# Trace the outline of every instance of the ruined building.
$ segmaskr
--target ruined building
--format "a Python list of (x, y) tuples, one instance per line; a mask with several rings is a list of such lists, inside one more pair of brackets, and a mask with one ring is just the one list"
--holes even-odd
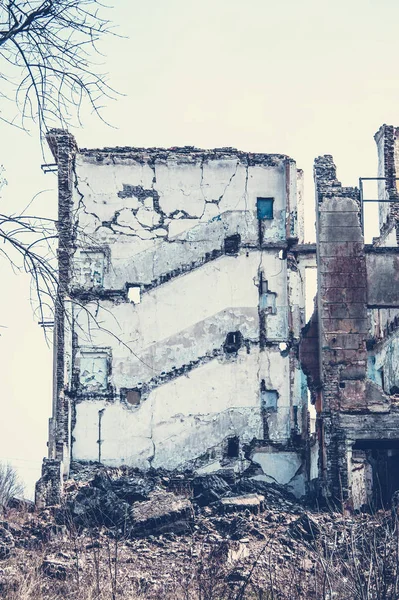
[[(363, 244), (363, 189), (341, 187), (331, 155), (317, 158), (315, 164), (317, 244), (304, 244), (301, 173), (293, 160), (283, 155), (243, 153), (228, 147), (205, 151), (190, 147), (165, 149), (121, 148), (79, 150), (72, 135), (57, 129), (47, 138), (59, 170), (59, 293), (56, 306), (53, 416), (50, 420), (49, 451), (37, 489), (38, 503), (55, 502), (73, 461), (118, 466), (212, 473), (224, 469), (284, 485), (299, 497), (312, 492), (359, 507), (377, 499), (384, 501), (399, 487), (399, 355), (398, 349), (399, 301), (399, 211), (396, 170), (399, 166), (399, 130), (384, 125), (378, 133), (380, 237), (371, 245)], [(305, 295), (308, 272), (317, 266), (318, 284), (315, 311), (308, 325), (305, 321)], [(315, 405), (317, 414), (315, 431), (309, 419), (309, 397)]]

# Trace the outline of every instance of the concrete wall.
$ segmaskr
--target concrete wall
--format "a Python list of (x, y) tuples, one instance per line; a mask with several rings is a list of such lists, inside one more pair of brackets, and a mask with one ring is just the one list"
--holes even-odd
[[(275, 314), (268, 314), (266, 318), (266, 334), (269, 341), (285, 341), (288, 336), (287, 303), (287, 287), (284, 283), (286, 268), (285, 261), (280, 260), (277, 251), (259, 253), (252, 251), (235, 257), (224, 256), (178, 278), (169, 281), (145, 294), (140, 304), (125, 302), (116, 304), (109, 300), (101, 300), (97, 316), (102, 324), (102, 329), (94, 328), (89, 339), (87, 335), (88, 315), (85, 309), (75, 309), (76, 316), (78, 345), (109, 346), (113, 346), (113, 385), (117, 388), (132, 387), (172, 370), (222, 348), (228, 332), (239, 330), (247, 341), (256, 342), (259, 338), (258, 289), (256, 284), (260, 260), (268, 278), (270, 291), (275, 294)], [(98, 307), (92, 303), (85, 306), (94, 314)], [(112, 337), (116, 334), (122, 343), (116, 344)], [(200, 290), (208, 290), (206, 296)]]
[[(143, 153), (122, 153), (116, 157), (105, 153), (84, 153), (77, 156), (76, 163), (79, 181), (75, 188), (75, 205), (78, 210), (80, 240), (86, 255), (88, 251), (96, 252), (103, 248), (106, 255), (103, 285), (106, 289), (123, 289), (126, 283), (137, 283), (144, 286), (177, 269), (190, 268), (193, 262), (205, 260), (206, 254), (221, 250), (226, 237), (239, 233), (243, 245), (258, 246), (259, 224), (256, 214), (256, 197), (270, 197), (274, 199), (274, 219), (263, 222), (265, 243), (286, 241), (287, 184), (293, 186), (294, 201), (296, 193), (296, 170), (294, 161), (273, 159), (249, 166), (249, 160), (234, 153), (211, 156), (207, 160), (201, 153), (181, 154), (170, 151), (143, 158)], [(81, 252), (76, 255), (76, 275), (74, 286), (89, 287), (93, 283), (82, 277)], [(297, 236), (296, 209), (295, 203), (291, 208), (293, 230), (291, 236)]]
[[(192, 148), (166, 149), (114, 149), (78, 151), (73, 168), (71, 245), (76, 245), (67, 285), (71, 299), (68, 340), (63, 351), (64, 389), (70, 408), (71, 457), (78, 461), (99, 460), (105, 464), (174, 469), (195, 468), (202, 472), (215, 470), (228, 463), (242, 470), (255, 453), (267, 448), (283, 450), (280, 460), (295, 467), (280, 470), (280, 479), (301, 496), (305, 490), (301, 445), (307, 433), (307, 389), (297, 356), (297, 346), (304, 319), (304, 282), (296, 253), (288, 249), (303, 238), (303, 216), (297, 205), (297, 179), (302, 177), (293, 160), (281, 155), (246, 154), (230, 149), (200, 151)], [(273, 218), (258, 219), (257, 199), (273, 204)], [(226, 456), (230, 437), (239, 437), (239, 456)], [(273, 479), (277, 462), (270, 462), (262, 476)], [(256, 462), (261, 470), (265, 461)]]
[[(73, 447), (73, 458), (79, 460), (96, 460), (98, 456), (98, 410), (105, 409), (102, 419), (101, 440), (101, 460), (106, 464), (112, 465), (125, 464), (146, 468), (150, 466), (174, 469), (187, 467), (188, 463), (209, 453), (223, 457), (223, 445), (228, 437), (239, 436), (242, 444), (251, 442), (254, 438), (261, 439), (263, 434), (258, 377), (259, 363), (259, 349), (255, 350), (248, 355), (244, 348), (233, 361), (223, 357), (202, 365), (187, 375), (164, 383), (152, 391), (147, 399), (136, 406), (129, 406), (120, 401), (110, 403), (105, 400), (88, 400), (78, 403), (76, 409), (76, 424), (73, 434), (76, 440)], [(269, 382), (281, 393), (282, 401), (277, 413), (281, 415), (277, 436), (287, 422), (286, 406), (287, 392), (287, 366), (282, 358), (270, 355), (269, 360), (273, 361), (275, 368)]]
[(397, 330), (385, 340), (379, 343), (373, 350), (369, 357), (369, 370), (368, 368), (369, 377), (376, 383), (389, 395), (395, 395), (399, 394), (399, 334)]
[(399, 302), (399, 253), (394, 252), (393, 250), (376, 248), (372, 251), (370, 250), (366, 255), (367, 281), (367, 302), (369, 306), (373, 306), (381, 308), (386, 307), (388, 308), (398, 306)]

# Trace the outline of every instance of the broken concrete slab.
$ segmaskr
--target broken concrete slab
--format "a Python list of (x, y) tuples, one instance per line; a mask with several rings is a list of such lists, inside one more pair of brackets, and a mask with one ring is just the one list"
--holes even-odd
[(186, 533), (190, 530), (194, 517), (194, 512), (190, 500), (185, 497), (176, 495), (171, 492), (167, 492), (158, 488), (152, 492), (149, 500), (133, 505), (131, 512), (131, 519), (132, 525), (130, 529), (130, 535), (134, 537), (142, 537), (150, 535), (160, 535), (166, 533), (170, 533), (179, 534)]
[(234, 496), (220, 499), (220, 508), (223, 513), (234, 512), (241, 512), (248, 511), (257, 514), (264, 510), (265, 496), (258, 494), (248, 494), (241, 496)]
[(216, 474), (209, 475), (204, 475), (196, 477), (193, 481), (193, 493), (195, 502), (200, 506), (205, 506), (218, 501), (223, 497), (231, 493), (231, 488), (223, 478)]

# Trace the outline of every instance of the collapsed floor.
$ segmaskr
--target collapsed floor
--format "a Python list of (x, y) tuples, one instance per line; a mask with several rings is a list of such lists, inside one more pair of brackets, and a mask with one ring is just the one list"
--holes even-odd
[(212, 600), (335, 598), (339, 600), (379, 598), (392, 599), (399, 597), (399, 533), (396, 510), (371, 514), (346, 515), (318, 510), (300, 503), (282, 488), (262, 482), (237, 477), (228, 472), (215, 475), (195, 477), (190, 473), (175, 476), (158, 471), (145, 475), (135, 470), (92, 467), (75, 470), (74, 478), (65, 485), (65, 503), (39, 511), (9, 509), (0, 524), (0, 596), (9, 600), (24, 599), (98, 598), (151, 599), (156, 598)]

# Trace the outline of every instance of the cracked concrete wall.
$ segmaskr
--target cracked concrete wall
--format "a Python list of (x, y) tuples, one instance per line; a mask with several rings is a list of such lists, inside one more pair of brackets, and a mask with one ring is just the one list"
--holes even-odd
[[(286, 241), (286, 188), (288, 179), (295, 188), (296, 181), (295, 164), (274, 157), (264, 164), (237, 153), (217, 153), (215, 157), (192, 153), (181, 154), (171, 151), (163, 157), (160, 152), (148, 155), (128, 153), (116, 156), (105, 153), (83, 153), (77, 156), (76, 170), (79, 174), (79, 184), (75, 188), (75, 204), (78, 208), (80, 239), (87, 244), (87, 238), (93, 235), (96, 246), (109, 248), (111, 267), (105, 270), (103, 286), (107, 289), (122, 290), (128, 281), (136, 282), (143, 286), (156, 285), (158, 279), (176, 270), (183, 271), (212, 258), (208, 254), (220, 252), (225, 238), (233, 234), (240, 234), (242, 247), (258, 247), (259, 225), (256, 215), (256, 198), (265, 196), (265, 182), (267, 178), (267, 194), (274, 199), (274, 218), (265, 224), (265, 243)], [(85, 281), (80, 278), (75, 284), (85, 288)], [(297, 233), (296, 220), (293, 219), (293, 238)], [(164, 252), (166, 241), (170, 244), (169, 250)], [(296, 206), (292, 206), (292, 213), (296, 218)], [(82, 260), (78, 253), (76, 259), (78, 263)]]
[[(307, 392), (298, 358), (298, 341), (304, 322), (304, 281), (298, 241), (303, 242), (303, 211), (297, 204), (297, 181), (303, 179), (293, 160), (281, 155), (249, 154), (226, 148), (203, 152), (194, 148), (152, 149), (118, 148), (78, 151), (70, 174), (73, 181), (70, 236), (73, 259), (68, 266), (68, 323), (73, 325), (63, 352), (64, 385), (62, 391), (70, 406), (70, 455), (74, 460), (102, 462), (106, 464), (175, 469), (193, 468), (207, 473), (227, 465), (242, 469), (251, 464), (253, 454), (261, 448), (273, 448), (302, 465), (307, 426)], [(239, 455), (235, 461), (226, 456), (228, 438), (239, 437)], [(305, 493), (305, 479), (300, 472), (293, 486), (298, 495)], [(259, 202), (263, 202), (273, 214), (260, 215)], [(283, 482), (288, 485), (295, 476), (289, 471)], [(266, 394), (273, 395), (273, 405), (265, 405)]]
[[(255, 343), (259, 338), (258, 293), (258, 272), (260, 260), (271, 290), (276, 294), (276, 314), (268, 314), (265, 320), (267, 340), (280, 342), (288, 339), (286, 268), (285, 262), (278, 258), (278, 250), (268, 252), (243, 252), (236, 257), (224, 256), (195, 270), (169, 281), (145, 294), (141, 303), (137, 305), (126, 302), (116, 303), (105, 300), (100, 301), (98, 314), (103, 326), (102, 330), (92, 330), (90, 338), (93, 346), (114, 346), (114, 341), (108, 331), (118, 336), (123, 343), (113, 347), (113, 361), (112, 382), (115, 388), (136, 386), (174, 368), (178, 368), (210, 353), (222, 349), (228, 331), (240, 330), (247, 343)], [(83, 345), (88, 343), (86, 310), (79, 308), (75, 310), (77, 343)], [(198, 293), (201, 289), (210, 290), (205, 300), (203, 295)], [(86, 306), (93, 311), (97, 310), (97, 306), (93, 303)], [(128, 349), (132, 339), (134, 354)]]
[(302, 459), (296, 452), (272, 451), (268, 448), (253, 454), (253, 462), (260, 465), (265, 475), (261, 475), (255, 476), (255, 479), (266, 481), (268, 483), (275, 483), (287, 486), (288, 490), (298, 497), (302, 495), (301, 491), (305, 488), (305, 471)]
[(223, 357), (202, 365), (190, 372), (189, 376), (176, 378), (153, 390), (147, 399), (135, 407), (128, 407), (120, 402), (110, 404), (105, 401), (83, 401), (76, 406), (77, 415), (74, 433), (75, 441), (73, 449), (74, 458), (81, 460), (94, 460), (98, 454), (98, 410), (105, 408), (102, 424), (102, 440), (101, 454), (103, 463), (111, 465), (126, 464), (143, 468), (151, 466), (170, 469), (186, 467), (211, 449), (217, 449), (228, 436), (239, 435), (242, 443), (248, 443), (255, 437), (262, 438), (262, 423), (260, 411), (257, 373), (259, 368), (259, 352), (256, 348), (248, 355), (244, 348), (234, 360)]

